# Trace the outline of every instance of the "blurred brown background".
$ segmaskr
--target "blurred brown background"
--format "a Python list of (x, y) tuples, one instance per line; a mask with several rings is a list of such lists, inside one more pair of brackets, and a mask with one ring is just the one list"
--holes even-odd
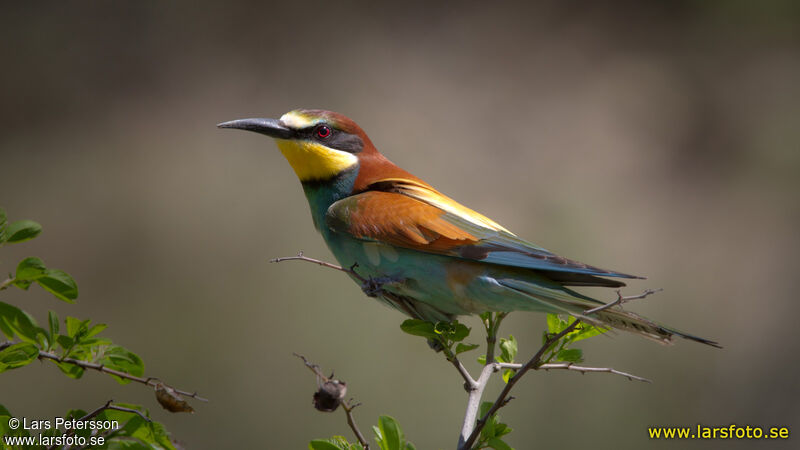
[[(337, 110), (357, 120), (386, 155), (446, 193), (497, 220), (520, 235), (561, 254), (601, 266), (649, 276), (625, 292), (663, 286), (664, 292), (629, 308), (670, 325), (722, 342), (724, 351), (682, 341), (669, 348), (626, 334), (583, 343), (590, 365), (611, 366), (653, 379), (650, 385), (601, 374), (531, 373), (501, 415), (515, 429), (508, 439), (515, 448), (642, 448), (789, 448), (793, 442), (704, 441), (654, 442), (647, 439), (647, 426), (788, 426), (800, 433), (797, 317), (800, 165), (800, 6), (797, 2), (696, 1), (633, 2), (602, 8), (593, 3), (569, 2), (425, 5), (348, 2), (266, 4), (262, 2), (5, 2), (0, 9), (0, 203), (13, 219), (30, 218), (43, 223), (45, 232), (32, 243), (2, 248), (1, 269), (8, 272), (21, 257), (35, 255), (75, 276), (81, 295), (76, 306), (60, 303), (34, 287), (30, 293), (4, 291), (2, 299), (28, 309), (46, 323), (46, 309), (110, 324), (105, 334), (144, 357), (148, 373), (211, 398), (192, 415), (169, 415), (142, 386), (122, 386), (94, 372), (70, 381), (47, 363), (0, 375), (0, 401), (19, 416), (47, 419), (72, 407), (91, 409), (110, 399), (144, 404), (188, 448), (305, 448), (309, 439), (349, 433), (342, 413), (322, 414), (310, 406), (315, 381), (292, 352), (301, 352), (349, 383), (351, 395), (363, 403), (355, 415), (365, 433), (380, 413), (394, 415), (420, 450), (455, 446), (466, 400), (458, 374), (420, 340), (399, 332), (402, 316), (377, 304), (339, 273), (300, 263), (270, 264), (268, 259), (297, 253), (331, 259), (312, 225), (299, 182), (268, 137), (215, 129), (215, 123), (240, 117), (276, 117), (297, 106)], [(516, 313), (502, 329), (518, 337), (523, 355), (534, 352), (545, 322), (541, 314)], [(486, 398), (499, 392), (497, 379)]]

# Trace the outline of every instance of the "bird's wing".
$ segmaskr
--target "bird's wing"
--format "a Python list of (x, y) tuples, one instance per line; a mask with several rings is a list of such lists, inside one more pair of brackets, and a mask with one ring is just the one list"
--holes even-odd
[(634, 276), (602, 269), (564, 258), (519, 238), (492, 220), (458, 203), (427, 186), (409, 180), (387, 179), (370, 185), (370, 190), (335, 202), (326, 213), (326, 225), (334, 231), (348, 234), (358, 239), (379, 242), (420, 251), (501, 265), (519, 267), (558, 273), (555, 278), (569, 285), (590, 285), (619, 286), (621, 282), (599, 279), (594, 276), (639, 278)]

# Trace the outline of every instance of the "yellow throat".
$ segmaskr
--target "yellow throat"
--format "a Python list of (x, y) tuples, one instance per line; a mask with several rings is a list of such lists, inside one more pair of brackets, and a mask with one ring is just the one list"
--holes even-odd
[(301, 182), (315, 180), (323, 180), (332, 178), (349, 168), (353, 167), (358, 163), (358, 159), (354, 154), (330, 148), (314, 142), (276, 139), (277, 145), (297, 175)]

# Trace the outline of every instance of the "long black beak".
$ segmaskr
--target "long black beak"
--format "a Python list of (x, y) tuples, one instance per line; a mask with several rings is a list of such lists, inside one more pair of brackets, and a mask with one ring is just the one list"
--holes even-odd
[(242, 119), (221, 123), (217, 125), (220, 128), (226, 128), (239, 129), (251, 131), (266, 135), (274, 138), (285, 139), (291, 139), (294, 135), (294, 131), (284, 126), (279, 120), (262, 118), (250, 118), (248, 119)]

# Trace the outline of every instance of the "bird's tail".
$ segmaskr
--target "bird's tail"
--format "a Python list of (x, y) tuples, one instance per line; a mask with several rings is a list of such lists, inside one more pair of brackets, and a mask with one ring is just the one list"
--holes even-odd
[(587, 310), (604, 305), (600, 301), (560, 286), (547, 286), (540, 283), (534, 283), (513, 279), (498, 279), (499, 284), (516, 292), (524, 295), (532, 301), (526, 309), (561, 314), (569, 314), (595, 326), (618, 329), (636, 334), (664, 344), (670, 344), (673, 336), (677, 336), (719, 348), (722, 348), (717, 342), (692, 335), (659, 324), (637, 314), (614, 307), (603, 310), (590, 315), (582, 314)]
[(590, 317), (583, 317), (583, 319), (587, 319), (592, 322), (600, 322), (598, 325), (626, 331), (666, 344), (670, 344), (673, 336), (677, 336), (719, 348), (722, 347), (716, 342), (702, 338), (663, 326), (646, 318), (631, 312), (618, 309), (607, 309), (598, 312)]

